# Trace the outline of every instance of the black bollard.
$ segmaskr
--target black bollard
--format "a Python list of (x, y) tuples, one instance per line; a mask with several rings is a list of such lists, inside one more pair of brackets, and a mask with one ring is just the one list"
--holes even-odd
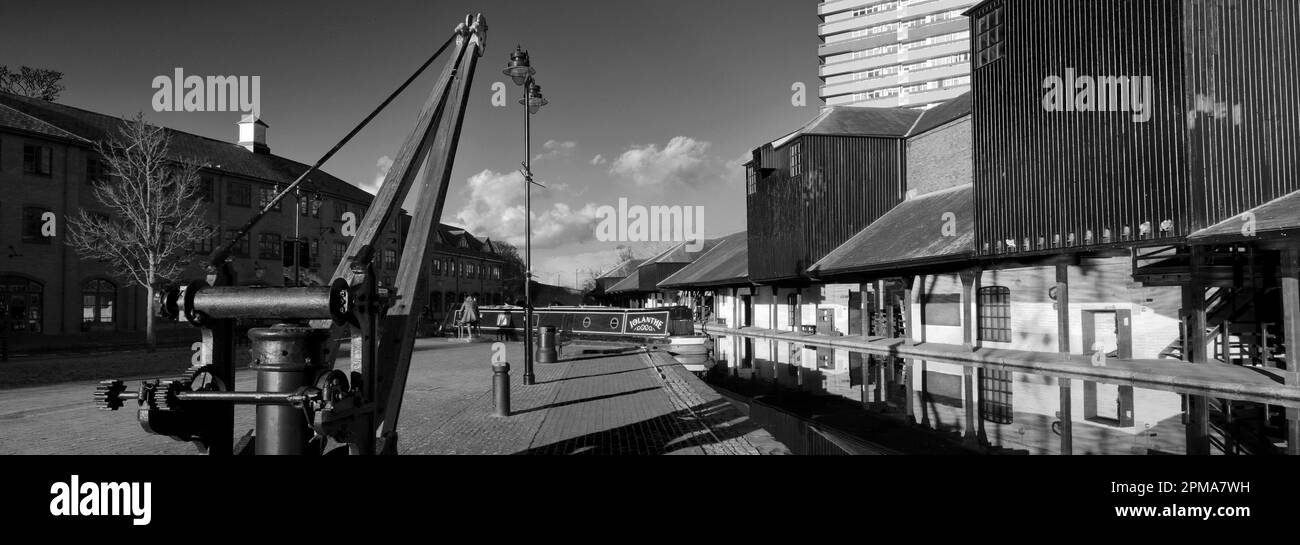
[(558, 360), (558, 353), (556, 345), (556, 336), (557, 328), (550, 326), (544, 326), (540, 328), (540, 338), (536, 355), (535, 360), (540, 363), (556, 363)]
[(493, 387), (495, 402), (495, 416), (502, 417), (510, 416), (511, 411), (510, 402), (510, 388), (509, 371), (510, 367), (508, 362), (492, 363), (493, 371)]

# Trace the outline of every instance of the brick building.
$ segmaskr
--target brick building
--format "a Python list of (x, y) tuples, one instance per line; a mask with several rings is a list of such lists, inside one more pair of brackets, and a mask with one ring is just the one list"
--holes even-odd
[[(145, 323), (145, 290), (113, 275), (108, 264), (83, 261), (65, 242), (67, 222), (81, 210), (107, 211), (94, 199), (92, 181), (103, 178), (105, 167), (93, 152), (93, 143), (115, 135), (123, 119), (47, 101), (0, 93), (0, 250), (5, 258), (0, 267), (0, 311), (11, 334), (60, 334), (94, 330), (143, 330)], [(295, 283), (291, 246), (297, 229), (309, 256), (300, 262), (297, 282), (306, 285), (326, 285), (350, 242), (346, 227), (359, 224), (374, 195), (322, 171), (308, 178), (299, 196), (290, 195), (258, 224), (231, 257), (237, 284), (281, 286)], [(173, 157), (200, 162), (201, 198), (209, 204), (205, 219), (217, 230), (217, 237), (228, 237), (261, 209), (261, 205), (307, 170), (307, 165), (270, 153), (265, 122), (247, 118), (240, 123), (238, 144), (168, 129)], [(500, 296), (500, 263), (490, 242), (482, 242), (462, 230), (442, 225), (434, 263), (427, 267), (430, 298), (444, 299), (446, 294), (476, 293)], [(377, 266), (383, 285), (393, 284), (409, 218), (404, 214), (380, 237)], [(199, 264), (220, 242), (215, 239), (194, 241), (194, 264), (185, 279), (199, 278)]]

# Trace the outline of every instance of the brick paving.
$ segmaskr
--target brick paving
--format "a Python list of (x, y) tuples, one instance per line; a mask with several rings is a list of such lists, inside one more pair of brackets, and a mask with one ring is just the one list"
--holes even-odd
[[(412, 454), (756, 454), (781, 450), (755, 447), (774, 443), (770, 435), (748, 421), (742, 412), (662, 352), (575, 357), (556, 364), (536, 364), (537, 385), (522, 386), (522, 344), (507, 343), (508, 360), (512, 362), (512, 416), (492, 417), (490, 343), (467, 344), (439, 339), (422, 339), (416, 344), (399, 426), (399, 453)], [(0, 391), (0, 454), (194, 454), (194, 446), (142, 432), (131, 409), (112, 412), (96, 410), (90, 400), (95, 382), (73, 383)], [(253, 407), (236, 408), (236, 435), (253, 427)], [(253, 373), (241, 372), (237, 383), (240, 390), (253, 390)]]
[(770, 440), (762, 430), (750, 424), (741, 412), (663, 353), (584, 357), (555, 364), (536, 364), (537, 385), (526, 387), (521, 384), (522, 371), (517, 366), (512, 369), (512, 416), (505, 418), (491, 417), (493, 402), (489, 390), (446, 425), (415, 441), (404, 439), (403, 452), (427, 454), (759, 454), (749, 440)]

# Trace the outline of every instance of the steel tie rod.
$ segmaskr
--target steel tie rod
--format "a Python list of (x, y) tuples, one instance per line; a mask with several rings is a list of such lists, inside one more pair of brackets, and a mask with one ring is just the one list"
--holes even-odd
[(315, 172), (367, 125), (431, 65), (454, 41), (458, 35), (454, 34), (409, 77), (366, 117), (309, 168), (266, 205), (242, 227), (231, 240), (223, 244), (213, 255), (209, 263), (214, 266), (220, 266), (229, 255), (231, 250), (260, 220), (263, 216), (271, 210), (286, 196), (297, 188), (307, 177)]

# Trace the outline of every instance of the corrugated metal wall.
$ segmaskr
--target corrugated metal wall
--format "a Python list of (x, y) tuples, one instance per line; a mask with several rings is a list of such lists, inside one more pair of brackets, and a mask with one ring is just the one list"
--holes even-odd
[[(748, 197), (749, 267), (751, 279), (759, 282), (806, 277), (806, 268), (857, 233), (901, 201), (904, 191), (904, 148), (902, 139), (845, 136), (805, 135), (775, 151), (777, 169), (758, 181), (756, 192)], [(788, 149), (795, 143), (799, 144), (802, 155), (803, 172), (794, 179), (790, 178)]]
[[(978, 56), (978, 18), (1001, 8), (1004, 57), (974, 70), (977, 250), (989, 253), (1051, 250), (1058, 235), (1061, 247), (1150, 241), (1162, 237), (1175, 239), (1300, 188), (1296, 154), (1299, 91), (1297, 41), (1299, 3), (1292, 0), (1110, 0), (1064, 3), (1057, 0), (1023, 0), (986, 3), (971, 13), (973, 52)], [(1147, 122), (1134, 122), (1133, 112), (1048, 112), (1044, 106), (1046, 77), (1065, 76), (1068, 67), (1078, 76), (1151, 76), (1153, 117)], [(1151, 234), (1140, 234), (1145, 222)]]
[[(1173, 222), (1169, 236), (1185, 235), (1189, 226), (1186, 148), (1180, 96), (1182, 64), (1176, 4), (1163, 1), (1132, 1), (1068, 2), (1034, 0), (986, 4), (971, 14), (973, 47), (978, 42), (977, 18), (1000, 7), (1004, 57), (973, 71), (974, 105), (976, 249), (985, 252), (1046, 250), (1058, 246), (1084, 246), (1091, 231), (1093, 244), (1123, 241), (1124, 226), (1136, 237), (1140, 223), (1150, 222), (1154, 237), (1165, 220)], [(1044, 106), (1044, 80), (1050, 76), (1066, 77), (1068, 67), (1078, 76), (1151, 76), (1153, 94), (1152, 117), (1145, 123), (1133, 122), (1133, 112), (1048, 112)]]
[(1300, 188), (1300, 50), (1300, 3), (1295, 0), (1182, 0), (1186, 46), (1187, 121), (1195, 167), (1199, 164), (1205, 187), (1204, 213), (1208, 226)]

